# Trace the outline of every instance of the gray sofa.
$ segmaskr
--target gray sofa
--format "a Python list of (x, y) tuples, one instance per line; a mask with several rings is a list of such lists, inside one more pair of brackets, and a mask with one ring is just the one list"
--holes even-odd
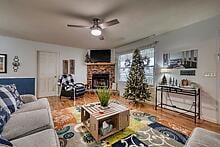
[(188, 140), (185, 146), (186, 147), (220, 147), (220, 134), (201, 128), (198, 127), (194, 129), (192, 133), (190, 138)]
[(21, 108), (11, 115), (11, 117), (4, 127), (3, 131), (1, 135), (7, 139), (10, 140), (13, 145), (17, 147), (59, 147), (59, 140), (55, 131), (49, 104), (47, 99), (46, 98), (38, 99), (34, 96), (32, 95), (22, 95), (21, 97), (25, 104), (23, 104)]

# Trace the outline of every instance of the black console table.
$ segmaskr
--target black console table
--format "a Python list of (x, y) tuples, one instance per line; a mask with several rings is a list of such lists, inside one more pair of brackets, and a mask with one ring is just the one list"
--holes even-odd
[[(194, 115), (194, 122), (196, 123), (197, 116), (199, 120), (200, 118), (200, 88), (186, 88), (174, 86), (162, 85), (159, 85), (157, 86), (156, 87), (155, 105), (155, 110), (157, 110), (157, 107), (163, 108), (163, 106), (168, 106), (167, 110), (170, 107), (181, 110), (191, 113)], [(163, 94), (164, 92), (171, 93), (173, 93), (181, 95), (185, 95), (192, 96), (193, 99), (195, 104), (194, 111), (185, 109), (186, 108), (181, 108), (174, 105), (164, 104), (163, 101)], [(158, 91), (162, 92), (161, 93), (160, 98), (160, 102), (158, 105), (157, 94), (158, 96)], [(175, 111), (174, 109), (173, 111)]]

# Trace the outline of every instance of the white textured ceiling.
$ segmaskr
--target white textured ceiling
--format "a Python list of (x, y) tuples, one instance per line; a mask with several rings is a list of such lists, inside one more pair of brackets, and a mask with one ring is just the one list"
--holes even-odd
[[(30, 40), (46, 42), (75, 47), (86, 48), (113, 48), (145, 37), (150, 35), (163, 33), (183, 27), (220, 14), (220, 0), (0, 0), (0, 35), (16, 37)], [(120, 24), (110, 27), (104, 30), (105, 41), (101, 41), (97, 38), (90, 35), (90, 30), (75, 28), (67, 28), (66, 24), (75, 24), (90, 25), (92, 17), (98, 17), (106, 21), (117, 18), (120, 22)]]

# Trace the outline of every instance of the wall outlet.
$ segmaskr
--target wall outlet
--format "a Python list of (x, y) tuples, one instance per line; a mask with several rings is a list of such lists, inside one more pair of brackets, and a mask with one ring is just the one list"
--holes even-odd
[(216, 73), (214, 72), (204, 72), (204, 74), (203, 74), (205, 77), (214, 78), (216, 77)]

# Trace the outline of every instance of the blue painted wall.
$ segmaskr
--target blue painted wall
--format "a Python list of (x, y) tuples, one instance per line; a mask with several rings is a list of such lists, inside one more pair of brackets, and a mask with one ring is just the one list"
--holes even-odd
[(18, 90), (19, 94), (31, 94), (35, 95), (35, 78), (0, 78), (0, 84), (3, 85), (11, 84), (15, 84)]

